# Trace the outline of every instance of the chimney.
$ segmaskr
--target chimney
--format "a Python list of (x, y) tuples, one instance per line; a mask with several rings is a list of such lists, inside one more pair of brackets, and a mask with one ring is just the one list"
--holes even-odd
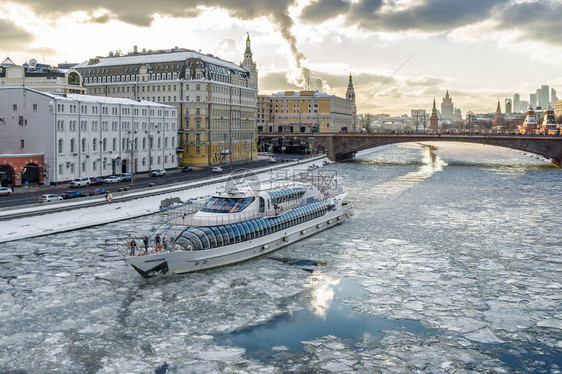
[(138, 49), (137, 45), (134, 45), (133, 50), (136, 55), (138, 51)]

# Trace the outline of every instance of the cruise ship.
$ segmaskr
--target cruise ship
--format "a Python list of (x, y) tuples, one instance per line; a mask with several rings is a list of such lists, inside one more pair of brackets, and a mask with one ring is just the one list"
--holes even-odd
[[(144, 278), (162, 274), (181, 274), (233, 264), (267, 254), (341, 223), (350, 216), (352, 204), (344, 200), (347, 194), (340, 188), (318, 188), (312, 184), (294, 182), (290, 185), (277, 186), (272, 185), (267, 188), (237, 187), (218, 192), (206, 202), (176, 209), (169, 215), (166, 224), (148, 238), (148, 245), (143, 242), (143, 237), (131, 237), (119, 246), (119, 250), (129, 264)], [(133, 239), (136, 244), (131, 248)]]

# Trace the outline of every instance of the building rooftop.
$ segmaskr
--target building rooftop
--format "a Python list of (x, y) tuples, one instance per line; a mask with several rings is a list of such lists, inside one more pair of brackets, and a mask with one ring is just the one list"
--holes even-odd
[(65, 99), (83, 102), (112, 104), (133, 105), (152, 106), (157, 107), (176, 108), (169, 105), (148, 101), (123, 98), (117, 98), (101, 96), (95, 96), (70, 93), (52, 93), (44, 92), (22, 87), (0, 87), (0, 92), (3, 90), (22, 90), (22, 89), (59, 100), (63, 100)]
[(95, 68), (141, 64), (154, 64), (175, 62), (188, 60), (193, 58), (202, 60), (208, 63), (220, 66), (239, 72), (247, 72), (245, 69), (231, 62), (223, 60), (212, 55), (206, 55), (193, 51), (181, 49), (182, 50), (174, 49), (175, 50), (159, 51), (156, 53), (140, 52), (117, 56), (109, 57), (98, 57), (74, 66), (75, 69), (86, 68)]
[(328, 95), (328, 94), (317, 91), (284, 91), (286, 92), (281, 92), (270, 95), (273, 97), (321, 97), (323, 98), (332, 97), (335, 95)]

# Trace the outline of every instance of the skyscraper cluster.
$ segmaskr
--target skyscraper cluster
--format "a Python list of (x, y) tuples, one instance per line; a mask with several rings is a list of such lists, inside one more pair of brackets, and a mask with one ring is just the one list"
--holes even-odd
[(515, 93), (513, 97), (513, 104), (512, 108), (514, 112), (520, 113), (521, 112), (525, 112), (529, 106), (536, 108), (546, 109), (550, 106), (555, 107), (556, 101), (559, 101), (556, 90), (553, 88), (551, 88), (547, 85), (542, 85), (534, 93), (530, 93), (529, 97), (529, 101), (521, 100), (519, 93)]

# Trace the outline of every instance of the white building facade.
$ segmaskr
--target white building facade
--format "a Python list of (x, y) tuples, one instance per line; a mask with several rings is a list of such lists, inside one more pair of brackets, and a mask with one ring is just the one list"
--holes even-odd
[(211, 55), (180, 48), (154, 51), (138, 51), (135, 46), (134, 51), (126, 55), (112, 54), (107, 57), (95, 58), (74, 67), (84, 78), (84, 84), (89, 95), (147, 100), (175, 106), (178, 110), (179, 118), (179, 141), (177, 152), (179, 164), (199, 166), (217, 165), (232, 161), (250, 160), (257, 157), (257, 139), (256, 124), (258, 84), (256, 63), (254, 63), (248, 36), (243, 61), (238, 65)]
[(157, 168), (177, 168), (176, 148), (177, 144), (178, 120), (177, 108), (153, 102), (72, 94), (53, 94), (40, 92), (25, 88), (2, 88), (0, 92), (0, 155), (8, 155), (14, 157), (25, 154), (42, 155), (34, 163), (40, 169), (42, 184), (53, 184), (81, 177), (100, 177), (123, 173), (142, 173)]

